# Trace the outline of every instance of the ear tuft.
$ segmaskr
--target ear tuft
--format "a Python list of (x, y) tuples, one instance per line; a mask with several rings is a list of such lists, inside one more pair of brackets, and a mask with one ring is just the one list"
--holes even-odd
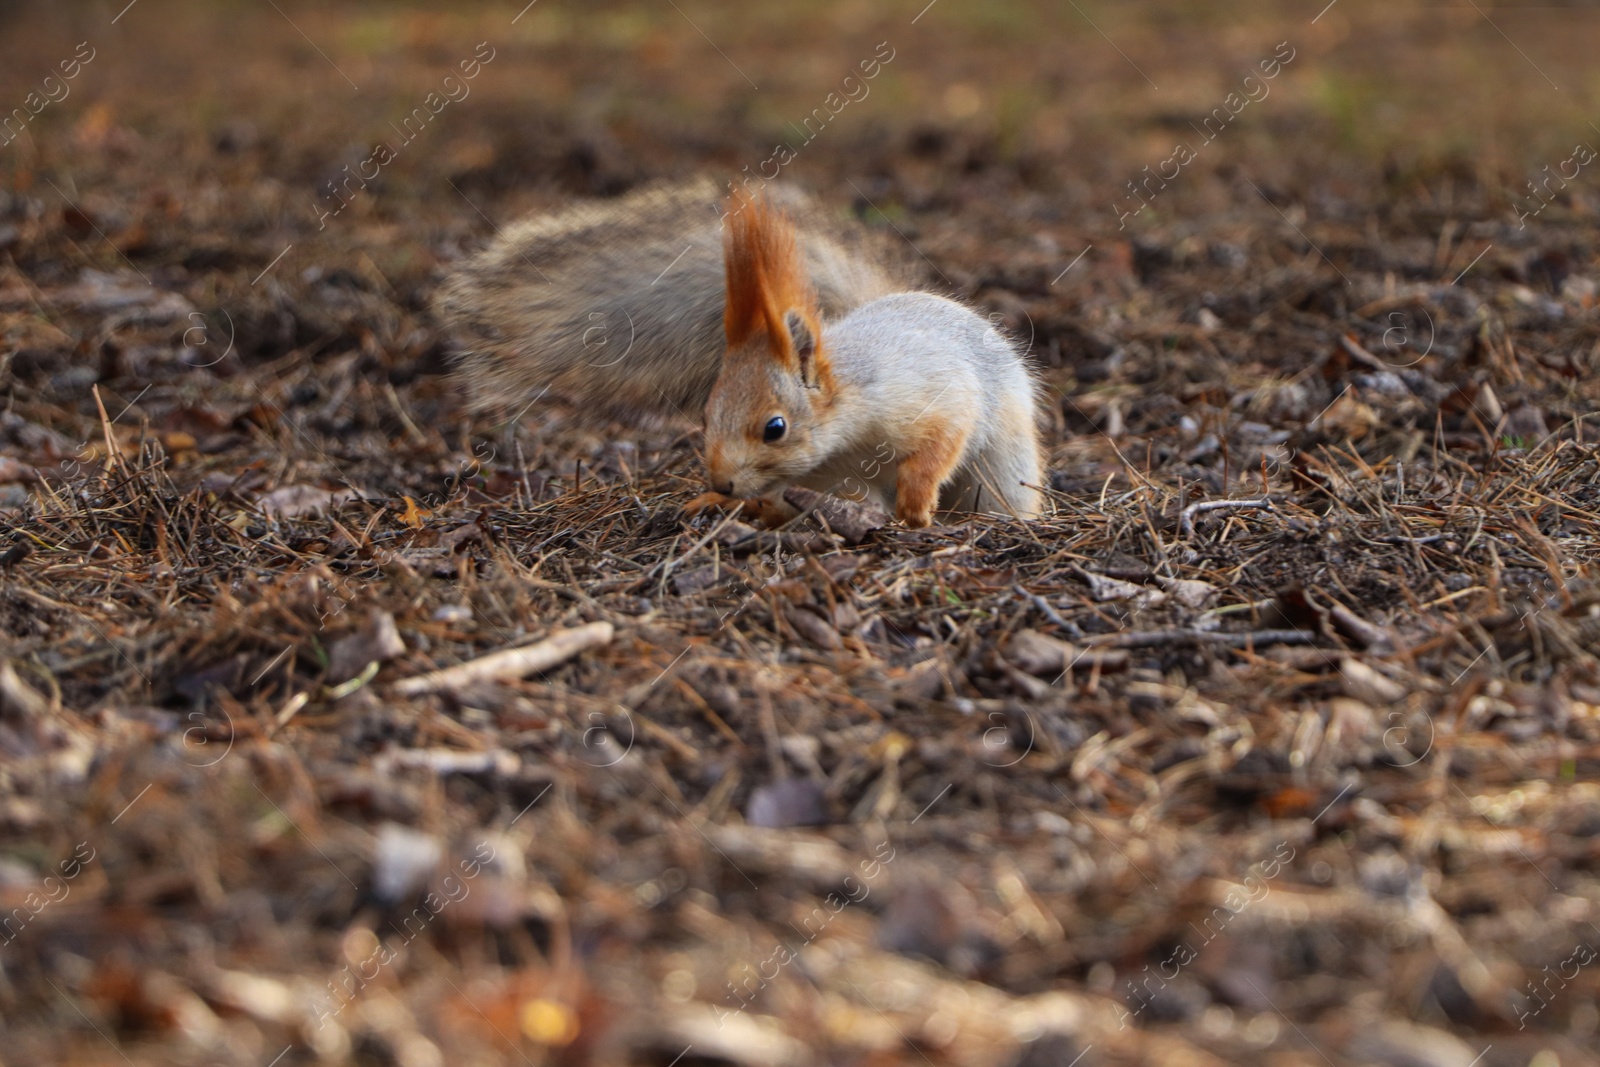
[(753, 199), (734, 197), (726, 217), (725, 266), (727, 293), (723, 322), (729, 351), (734, 352), (758, 340), (762, 354), (792, 372), (797, 371), (808, 388), (832, 388), (831, 369), (820, 333), (820, 312), (792, 221), (763, 197)]
[(785, 339), (784, 309), (794, 309), (815, 322), (816, 302), (792, 220), (763, 197), (751, 198), (747, 194), (730, 199), (724, 250), (727, 297), (725, 305), (724, 324), (728, 348), (739, 348), (763, 332), (775, 350)]

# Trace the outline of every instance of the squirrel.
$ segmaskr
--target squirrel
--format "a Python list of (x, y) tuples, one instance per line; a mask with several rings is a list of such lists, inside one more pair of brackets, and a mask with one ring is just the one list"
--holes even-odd
[(689, 512), (727, 505), (775, 526), (799, 513), (782, 496), (790, 485), (882, 504), (908, 527), (928, 526), (936, 515), (981, 512), (1033, 519), (1041, 513), (1042, 452), (1037, 421), (1037, 381), (1023, 355), (983, 317), (957, 301), (909, 288), (797, 194), (731, 197), (720, 215), (703, 211), (713, 187), (709, 182), (639, 192), (612, 202), (519, 222), (448, 277), (435, 304), (442, 318), (466, 341), (457, 370), (475, 410), (537, 400), (550, 392), (571, 402), (582, 418), (651, 422), (703, 413), (709, 489), (684, 507)]

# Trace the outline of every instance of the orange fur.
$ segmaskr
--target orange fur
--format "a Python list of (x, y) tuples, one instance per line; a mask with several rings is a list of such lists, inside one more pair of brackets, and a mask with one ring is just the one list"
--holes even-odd
[(729, 351), (738, 350), (755, 343), (762, 344), (785, 366), (798, 371), (799, 361), (783, 316), (792, 309), (800, 314), (817, 343), (816, 362), (818, 377), (826, 377), (826, 358), (822, 350), (819, 307), (801, 254), (791, 218), (774, 208), (765, 198), (756, 199), (745, 196), (730, 202), (725, 241), (726, 300), (724, 326)]
[(777, 528), (796, 516), (797, 512), (786, 504), (759, 498), (739, 498), (712, 491), (698, 495), (686, 503), (681, 510), (686, 516), (696, 516), (714, 509), (726, 510), (761, 523), (770, 528)]
[(914, 451), (904, 457), (897, 466), (896, 517), (910, 527), (924, 527), (930, 525), (937, 504), (939, 487), (954, 473), (966, 449), (967, 433), (934, 428), (923, 434)]

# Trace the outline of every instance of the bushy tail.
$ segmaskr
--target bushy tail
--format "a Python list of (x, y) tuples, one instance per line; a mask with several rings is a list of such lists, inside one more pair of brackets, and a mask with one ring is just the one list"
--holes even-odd
[[(724, 347), (724, 275), (721, 197), (709, 180), (652, 190), (515, 223), (485, 250), (468, 259), (445, 281), (435, 306), (462, 346), (458, 375), (475, 410), (519, 409), (542, 397), (567, 400), (584, 419), (656, 422), (678, 418), (697, 422), (719, 371)], [(801, 243), (809, 277), (824, 316), (838, 316), (865, 302), (900, 289), (874, 257), (805, 210), (803, 198), (791, 193), (778, 199), (802, 220)]]

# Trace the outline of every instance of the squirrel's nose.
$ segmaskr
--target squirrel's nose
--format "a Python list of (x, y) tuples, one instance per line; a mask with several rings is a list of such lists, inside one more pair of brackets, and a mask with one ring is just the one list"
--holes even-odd
[(713, 491), (725, 495), (732, 495), (734, 486), (732, 478), (722, 480), (711, 480), (711, 487)]

